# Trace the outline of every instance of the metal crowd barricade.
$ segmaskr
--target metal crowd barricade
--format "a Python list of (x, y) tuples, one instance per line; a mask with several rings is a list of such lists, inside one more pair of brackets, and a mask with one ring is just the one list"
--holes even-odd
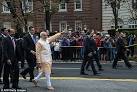
[[(71, 61), (82, 60), (84, 56), (84, 50), (83, 46), (61, 46), (61, 60), (70, 60)], [(106, 57), (107, 55), (106, 60), (109, 61), (113, 61), (115, 57), (116, 51), (116, 47), (110, 47), (106, 48), (104, 49), (106, 49), (106, 55), (107, 53)], [(102, 48), (103, 50), (104, 48), (105, 47), (99, 47), (98, 48), (98, 55), (100, 59), (101, 55), (100, 52)], [(124, 47), (128, 48), (132, 46), (136, 46), (137, 44), (133, 44), (135, 45), (126, 46)]]
[[(109, 47), (104, 49), (106, 49), (106, 61), (113, 61), (117, 52), (117, 51), (116, 47)], [(137, 46), (137, 44), (132, 44), (134, 45), (125, 46), (126, 49), (131, 49), (130, 48), (130, 47), (134, 47)], [(99, 59), (101, 56), (100, 51), (102, 51), (100, 50), (105, 48), (103, 47), (98, 47), (99, 55)], [(126, 54), (127, 52), (127, 56), (130, 56), (128, 54), (130, 53), (129, 50), (127, 50)]]
[(72, 60), (70, 61), (81, 60), (83, 57), (84, 53), (83, 46), (61, 46), (61, 59), (64, 60)]
[[(61, 46), (61, 59), (64, 60), (68, 60), (72, 61), (81, 60), (84, 58), (84, 50), (83, 46)], [(111, 54), (111, 57), (113, 53), (113, 57), (112, 57), (109, 59), (113, 58), (114, 60), (114, 53), (116, 52), (112, 51), (114, 52), (109, 52), (109, 50), (114, 49), (116, 48), (114, 47), (110, 48), (106, 48), (107, 50), (107, 55), (108, 53), (107, 58), (108, 61)], [(98, 53), (99, 59), (101, 57), (100, 54), (100, 50), (105, 48), (103, 47), (98, 47)]]
[(106, 48), (102, 47), (98, 47), (98, 55), (101, 61), (101, 55), (105, 54), (106, 55), (105, 60), (106, 61), (110, 61), (110, 62), (114, 60), (116, 52), (116, 47), (108, 47)]

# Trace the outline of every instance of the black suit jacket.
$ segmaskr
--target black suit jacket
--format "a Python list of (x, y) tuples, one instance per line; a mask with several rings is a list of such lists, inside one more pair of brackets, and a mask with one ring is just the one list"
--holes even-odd
[(116, 46), (117, 52), (120, 56), (121, 55), (125, 54), (126, 48), (125, 49), (125, 44), (123, 38), (118, 38), (116, 42)]
[(26, 34), (23, 38), (23, 47), (25, 51), (26, 55), (26, 60), (27, 58), (28, 62), (34, 65), (35, 65), (36, 57), (36, 56), (31, 53), (31, 50), (35, 51), (35, 44), (33, 40), (32, 39), (30, 34)]
[(17, 60), (19, 61), (24, 60), (24, 53), (23, 44), (23, 40), (24, 39), (20, 38), (18, 40), (17, 38), (16, 44), (17, 48), (16, 46), (17, 52)]
[(0, 61), (3, 61), (4, 57), (4, 52), (3, 54), (4, 51), (3, 46), (4, 48), (3, 40), (4, 42), (4, 37), (0, 32)]
[(97, 48), (95, 40), (92, 38), (87, 36), (85, 39), (84, 44), (84, 56), (86, 56), (91, 52), (93, 52), (97, 50)]
[[(12, 44), (12, 40), (10, 36), (6, 36), (8, 37), (4, 38), (4, 61), (7, 61), (9, 58), (11, 61), (11, 63), (17, 64), (18, 63), (16, 59), (17, 58), (16, 55), (17, 50), (18, 49), (14, 48), (13, 42)], [(14, 38), (15, 43), (16, 45), (16, 41)]]

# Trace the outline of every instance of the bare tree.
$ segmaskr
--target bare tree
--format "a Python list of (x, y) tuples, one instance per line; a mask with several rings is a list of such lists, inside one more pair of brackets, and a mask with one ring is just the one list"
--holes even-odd
[[(45, 28), (46, 30), (50, 30), (50, 21), (51, 21), (51, 15), (53, 15), (53, 12), (56, 12), (56, 9), (58, 9), (58, 4), (59, 4), (59, 1), (58, 0), (39, 0), (42, 4), (43, 5), (43, 8), (45, 13)], [(53, 6), (53, 4), (55, 5)], [(54, 8), (53, 8), (54, 7)], [(55, 10), (54, 10), (55, 9)]]
[(118, 28), (118, 13), (122, 2), (125, 2), (125, 0), (105, 0), (106, 5), (111, 6), (113, 12), (115, 23), (115, 30), (119, 29)]
[(46, 30), (49, 30), (50, 32), (50, 28), (51, 16), (55, 14), (58, 10), (58, 9), (60, 2), (66, 2), (66, 3), (70, 0), (39, 0), (43, 5), (44, 6), (45, 14), (45, 20), (46, 24), (45, 22), (46, 26)]
[[(27, 12), (28, 6), (26, 2), (26, 0), (5, 0), (5, 1), (7, 4), (7, 6), (6, 6), (1, 3), (0, 4), (4, 6), (5, 7), (6, 7), (10, 10), (13, 21), (16, 27), (17, 32), (22, 33), (23, 32), (23, 28), (25, 28), (25, 32), (29, 31), (28, 30), (28, 22), (27, 24), (28, 20), (28, 17), (31, 16), (31, 15), (34, 10)], [(39, 6), (41, 7), (37, 6), (39, 7), (35, 10), (40, 9), (42, 9), (44, 7), (42, 6), (43, 7)], [(16, 11), (18, 10), (20, 13), (20, 14)]]
[(17, 1), (14, 0), (5, 0), (11, 13), (13, 20), (14, 24), (15, 24), (17, 32), (22, 32), (22, 29), (20, 25), (19, 19), (17, 13), (16, 6), (15, 2)]
[[(22, 29), (24, 26), (26, 33), (28, 29), (28, 24), (27, 24), (29, 16), (31, 16), (32, 12), (35, 11), (34, 9), (31, 11), (27, 12), (27, 8), (28, 8), (26, 1), (27, 0), (5, 0), (7, 4), (7, 6), (5, 7), (9, 8), (9, 9), (11, 13), (12, 18), (14, 21), (15, 26), (16, 24), (16, 28), (18, 32), (22, 32), (23, 29)], [(35, 0), (38, 1), (42, 4), (42, 6), (38, 6), (38, 8), (36, 10), (38, 9), (38, 10), (40, 9), (44, 9), (45, 13), (45, 19), (46, 29), (49, 30), (50, 30), (50, 26), (51, 16), (55, 14), (58, 10), (59, 4), (61, 2), (67, 2), (70, 0)], [(21, 10), (18, 12), (22, 13), (20, 14), (17, 13), (17, 9)], [(15, 4), (18, 2), (19, 5)], [(0, 3), (1, 4), (3, 5), (4, 4)]]

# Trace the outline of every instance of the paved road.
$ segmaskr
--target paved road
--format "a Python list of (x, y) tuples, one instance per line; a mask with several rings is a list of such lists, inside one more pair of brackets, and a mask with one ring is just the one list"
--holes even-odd
[(126, 67), (125, 66), (123, 62), (119, 62), (121, 63), (118, 63), (118, 67), (119, 65), (118, 69), (112, 69), (111, 66), (112, 64), (110, 63), (106, 64), (102, 64), (103, 66), (104, 71), (99, 72), (101, 73), (101, 76), (93, 76), (92, 71), (85, 71), (90, 75), (86, 76), (81, 76), (80, 74), (80, 70), (81, 64), (77, 63), (78, 64), (71, 63), (67, 63), (57, 64), (59, 63), (53, 64), (53, 73), (55, 73), (51, 76), (58, 77), (80, 77), (78, 76), (82, 77), (86, 77), (97, 78), (116, 78), (120, 79), (118, 78), (127, 79), (137, 79), (137, 64), (136, 62), (132, 62), (133, 66), (133, 69), (129, 69)]
[[(54, 63), (53, 66), (53, 73), (52, 78), (53, 86), (55, 87), (55, 91), (52, 92), (137, 92), (137, 64), (136, 62), (132, 62), (132, 63), (134, 66), (134, 68), (129, 70), (129, 69), (124, 66), (123, 62), (122, 62), (118, 64), (120, 65), (119, 66), (117, 70), (113, 69), (111, 69), (111, 64), (103, 64), (104, 71), (101, 72), (101, 76), (93, 76), (91, 71), (87, 71), (87, 73), (90, 75), (86, 76), (81, 76), (79, 73), (81, 64), (79, 63)], [(34, 87), (34, 85), (30, 82), (28, 82), (29, 78), (27, 78), (27, 80), (22, 79), (22, 77), (20, 77), (20, 86), (27, 90), (27, 92), (51, 92), (46, 89), (46, 84), (44, 76), (40, 79), (39, 84), (40, 87)], [(0, 85), (1, 89), (2, 87), (2, 85)]]
[[(131, 81), (127, 81), (126, 83), (126, 81), (122, 82), (119, 80), (115, 81), (117, 80), (106, 80), (92, 79), (86, 80), (88, 79), (66, 79), (62, 80), (58, 79), (51, 80), (53, 81), (53, 86), (55, 87), (55, 91), (53, 92), (137, 92), (137, 80), (136, 82)], [(39, 86), (41, 87), (34, 87), (33, 84), (26, 81), (21, 81), (22, 85), (23, 84), (22, 86), (28, 90), (27, 92), (51, 92), (46, 89), (46, 87), (44, 79), (41, 79), (39, 82)]]

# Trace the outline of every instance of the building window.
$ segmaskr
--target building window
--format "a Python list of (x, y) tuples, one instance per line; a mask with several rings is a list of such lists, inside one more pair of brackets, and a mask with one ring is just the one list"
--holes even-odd
[(60, 4), (59, 5), (59, 12), (62, 12), (67, 11), (67, 4), (65, 0), (61, 0)]
[(75, 11), (82, 11), (82, 0), (76, 0), (74, 1)]
[(137, 27), (137, 20), (131, 19), (130, 19), (128, 23), (129, 27), (129, 28), (134, 29), (136, 29)]
[(67, 31), (67, 22), (65, 21), (61, 21), (59, 24), (59, 28), (60, 32), (65, 31)]
[(3, 22), (3, 28), (5, 28), (10, 29), (11, 27), (11, 22)]
[(3, 13), (10, 13), (10, 9), (9, 9), (6, 1), (3, 1), (2, 5)]
[(24, 12), (24, 13), (28, 13), (33, 11), (33, 0), (23, 0), (22, 3), (22, 8)]
[(33, 22), (32, 21), (28, 21), (27, 24), (27, 29), (26, 31), (24, 26), (23, 28), (23, 32), (27, 32), (28, 31), (30, 26), (33, 26)]
[(132, 5), (133, 9), (137, 9), (137, 0), (132, 0)]
[(75, 21), (75, 31), (82, 31), (82, 21)]

